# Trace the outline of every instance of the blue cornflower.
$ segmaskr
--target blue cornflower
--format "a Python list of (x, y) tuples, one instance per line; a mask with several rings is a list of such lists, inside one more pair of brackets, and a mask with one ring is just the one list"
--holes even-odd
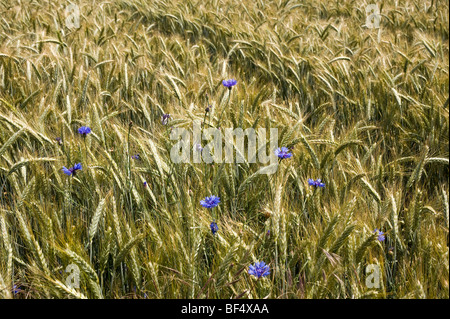
[(170, 117), (171, 117), (170, 114), (163, 114), (162, 117), (162, 124), (165, 125), (167, 124)]
[(222, 82), (224, 86), (228, 88), (230, 90), (231, 90), (233, 86), (237, 84), (237, 81), (234, 79), (231, 79), (227, 80), (223, 80), (223, 82)]
[(286, 147), (282, 147), (275, 150), (275, 156), (276, 154), (279, 158), (284, 159), (292, 157), (292, 153), (290, 153), (288, 148)]
[(147, 187), (147, 182), (145, 180), (143, 183), (144, 187)]
[(141, 159), (140, 158), (139, 154), (137, 154), (130, 157), (137, 160)]
[(203, 146), (202, 148), (201, 144), (196, 144), (195, 146), (195, 150), (201, 153), (203, 150)]
[(17, 285), (13, 285), (13, 290), (12, 290), (14, 294), (17, 294), (21, 291), (20, 288), (19, 289)]
[(377, 235), (377, 239), (380, 241), (384, 241), (385, 239), (384, 233), (380, 230), (376, 229), (375, 228), (374, 233), (378, 234)]
[(325, 184), (320, 180), (322, 179), (318, 179), (314, 181), (313, 179), (308, 179), (308, 181), (309, 185), (317, 187), (323, 187), (321, 188), (325, 187)]
[(89, 127), (83, 126), (78, 129), (79, 134), (82, 134), (84, 138), (85, 137), (86, 137), (87, 134), (91, 133), (91, 129)]
[(82, 170), (82, 166), (81, 163), (77, 163), (79, 164), (75, 164), (72, 168), (67, 169), (67, 168), (63, 166), (63, 169), (62, 169), (65, 174), (70, 176), (71, 175), (75, 175), (77, 170)]
[(249, 268), (248, 273), (258, 278), (262, 277), (267, 276), (270, 274), (270, 269), (268, 265), (266, 265), (262, 260), (261, 262), (257, 262), (253, 265), (250, 265)]
[(213, 208), (217, 206), (220, 202), (220, 198), (216, 196), (212, 195), (212, 196), (206, 198), (200, 201), (200, 203), (203, 207), (208, 208)]
[(55, 139), (59, 145), (62, 145), (62, 139), (60, 137), (56, 137)]
[(214, 220), (210, 225), (211, 230), (213, 234), (214, 236), (215, 234), (218, 230), (218, 226), (216, 222)]

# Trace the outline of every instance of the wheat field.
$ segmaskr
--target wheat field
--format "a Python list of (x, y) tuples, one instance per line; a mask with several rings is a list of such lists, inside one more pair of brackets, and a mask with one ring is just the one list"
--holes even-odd
[[(357, 1), (295, 0), (164, 0), (70, 1), (0, 0), (0, 298), (32, 299), (51, 298), (246, 299), (449, 298), (449, 2), (440, 0)], [(170, 153), (176, 141), (170, 138), (174, 128), (191, 130), (195, 120), (210, 128), (277, 128), (279, 147), (287, 147), (293, 156), (280, 160), (276, 174), (258, 174), (262, 163), (174, 163)], [(367, 24), (367, 7), (375, 2), (380, 9), (378, 28)], [(249, 266), (263, 260), (271, 272), (259, 277), (252, 274)], [(211, 195), (221, 197), (215, 208), (205, 208), (200, 201)], [(237, 84), (227, 89), (222, 81), (235, 78)], [(325, 187), (312, 186), (309, 179), (321, 179)], [(79, 21), (69, 19), (72, 13), (79, 13)], [(79, 133), (81, 127), (90, 127), (90, 133)], [(71, 277), (78, 270), (78, 282)]]

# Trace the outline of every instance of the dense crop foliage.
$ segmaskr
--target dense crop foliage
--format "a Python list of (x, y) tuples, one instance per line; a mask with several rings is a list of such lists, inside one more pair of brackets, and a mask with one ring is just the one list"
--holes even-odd
[[(449, 298), (449, 138), (449, 2), (441, 0), (378, 1), (381, 15), (379, 29), (366, 26), (368, 1), (282, 0), (159, 0), (77, 1), (80, 15), (79, 28), (67, 27), (66, 1), (0, 0), (0, 298)], [(278, 143), (293, 154), (280, 160), (277, 172), (271, 175), (257, 174), (262, 163), (173, 163), (170, 152), (176, 141), (169, 138), (172, 129), (180, 126), (191, 131), (195, 120), (205, 127), (278, 128)], [(382, 276), (379, 288), (367, 286), (367, 265), (378, 265)], [(79, 289), (68, 284), (67, 267), (72, 264), (80, 270)], [(228, 89), (221, 81), (236, 78), (236, 84)]]

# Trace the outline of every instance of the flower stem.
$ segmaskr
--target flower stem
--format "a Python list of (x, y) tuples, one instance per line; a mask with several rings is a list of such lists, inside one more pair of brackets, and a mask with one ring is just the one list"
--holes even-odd
[(227, 109), (230, 101), (231, 91), (231, 89), (229, 89), (227, 103), (225, 107), (223, 108), (219, 117), (217, 127), (220, 127), (220, 125), (222, 117), (223, 114), (225, 109)]

